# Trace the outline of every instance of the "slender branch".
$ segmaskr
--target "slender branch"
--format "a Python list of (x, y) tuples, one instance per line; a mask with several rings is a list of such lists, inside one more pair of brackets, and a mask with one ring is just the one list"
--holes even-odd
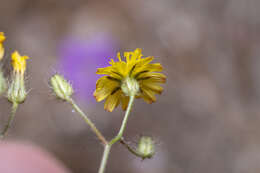
[(77, 105), (72, 98), (71, 98), (67, 100), (72, 106), (79, 114), (85, 121), (90, 127), (91, 129), (96, 135), (101, 142), (106, 146), (108, 143), (108, 142), (102, 134), (96, 127), (95, 125), (87, 116)]
[(131, 107), (132, 108), (135, 96), (136, 95), (132, 95), (131, 97), (130, 95), (130, 100), (128, 104), (127, 111), (126, 109), (125, 115), (123, 120), (119, 131), (116, 137), (115, 137), (107, 144), (106, 144), (103, 155), (102, 159), (98, 173), (104, 173), (110, 151), (111, 148), (114, 143), (118, 142), (121, 138), (125, 129), (129, 115), (131, 111)]
[(5, 127), (0, 136), (2, 138), (4, 138), (6, 136), (7, 132), (10, 127), (13, 120), (15, 116), (15, 114), (17, 110), (19, 104), (15, 102), (13, 102), (11, 113), (9, 117), (8, 121)]
[(122, 122), (121, 127), (116, 137), (112, 139), (109, 143), (109, 145), (112, 145), (121, 139), (122, 136), (126, 126), (128, 118), (129, 118), (129, 115), (131, 111), (131, 107), (132, 108), (135, 96), (133, 95), (134, 96), (130, 96), (130, 100), (128, 104), (128, 105), (124, 118)]

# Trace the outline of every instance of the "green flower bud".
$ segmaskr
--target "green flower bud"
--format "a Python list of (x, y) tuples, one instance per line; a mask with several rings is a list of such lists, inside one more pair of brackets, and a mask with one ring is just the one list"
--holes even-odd
[(133, 78), (127, 77), (122, 83), (121, 88), (125, 95), (129, 96), (134, 95), (135, 95), (139, 92), (139, 88), (140, 90), (139, 84), (137, 80)]
[(143, 159), (150, 158), (154, 155), (155, 151), (154, 146), (154, 142), (152, 138), (148, 136), (142, 136), (139, 140), (137, 148), (137, 153), (141, 156), (142, 156)]
[(4, 77), (3, 73), (0, 67), (0, 95), (2, 95), (5, 91), (7, 87), (5, 78)]
[(65, 101), (68, 101), (73, 93), (74, 93), (74, 91), (70, 83), (62, 76), (58, 74), (55, 74), (55, 75), (51, 77), (50, 82), (52, 88), (57, 97), (58, 98)]
[(13, 103), (17, 103), (20, 104), (24, 102), (28, 93), (27, 92), (25, 88), (24, 79), (24, 75), (22, 73), (14, 72), (13, 75), (11, 83), (8, 89), (7, 96), (8, 100)]

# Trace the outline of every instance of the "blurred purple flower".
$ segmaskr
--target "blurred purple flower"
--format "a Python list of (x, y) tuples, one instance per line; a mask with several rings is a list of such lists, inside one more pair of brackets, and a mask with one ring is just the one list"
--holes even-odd
[(71, 81), (76, 92), (75, 94), (80, 98), (85, 101), (94, 101), (93, 95), (92, 95), (95, 89), (95, 84), (98, 77), (95, 73), (98, 67), (104, 67), (108, 65), (108, 60), (116, 54), (117, 47), (115, 41), (109, 37), (102, 35), (88, 40), (72, 38), (65, 39), (61, 44), (59, 48), (58, 53), (60, 60), (59, 68), (63, 75), (70, 81)]

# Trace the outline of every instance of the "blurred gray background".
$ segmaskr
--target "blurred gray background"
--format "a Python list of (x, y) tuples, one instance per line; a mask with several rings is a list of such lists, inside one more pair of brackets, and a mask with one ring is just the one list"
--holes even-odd
[[(126, 139), (132, 141), (133, 146), (140, 133), (153, 136), (156, 141), (156, 156), (149, 160), (142, 161), (131, 154), (121, 145), (117, 144), (113, 147), (107, 167), (107, 173), (221, 173), (260, 173), (260, 36), (260, 0), (186, 0), (123, 0), (97, 1), (91, 0), (0, 0), (0, 31), (4, 31), (7, 37), (5, 45), (7, 52), (4, 62), (6, 74), (10, 71), (10, 54), (14, 49), (31, 57), (28, 61), (27, 80), (27, 88), (31, 90), (25, 103), (20, 106), (6, 140), (21, 140), (30, 141), (46, 148), (65, 164), (74, 173), (95, 173), (99, 165), (103, 150), (97, 139), (70, 105), (56, 100), (52, 93), (48, 84), (48, 79), (58, 68), (63, 60), (60, 54), (60, 46), (68, 38), (79, 38), (87, 42), (96, 38), (105, 36), (117, 43), (111, 49), (115, 58), (117, 51), (133, 50), (138, 47), (143, 49), (143, 54), (147, 56), (154, 55), (156, 62), (160, 62), (164, 67), (164, 72), (167, 76), (167, 82), (164, 86), (165, 90), (158, 98), (157, 102), (149, 105), (142, 100), (137, 100), (132, 111), (125, 134)], [(75, 98), (84, 111), (89, 115), (104, 134), (109, 139), (116, 135), (123, 117), (121, 108), (117, 108), (113, 113), (103, 111), (103, 103), (96, 103), (91, 96), (81, 98), (79, 93)], [(11, 106), (3, 96), (0, 100), (0, 129), (6, 122)], [(93, 70), (81, 76), (81, 80), (86, 81), (92, 76), (96, 76), (95, 71), (96, 66), (86, 63), (86, 68), (95, 66)], [(78, 62), (75, 57), (75, 64), (71, 63), (71, 68), (76, 68)], [(94, 88), (87, 88), (91, 94)], [(110, 42), (105, 43), (110, 46)]]

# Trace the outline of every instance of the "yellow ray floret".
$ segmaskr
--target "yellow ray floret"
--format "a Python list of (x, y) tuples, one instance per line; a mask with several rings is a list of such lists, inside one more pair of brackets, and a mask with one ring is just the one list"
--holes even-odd
[(30, 58), (27, 56), (21, 56), (16, 50), (12, 55), (12, 64), (14, 71), (19, 73), (24, 74), (24, 73), (26, 69), (26, 60)]
[(5, 37), (3, 32), (0, 32), (0, 61), (2, 59), (4, 55), (4, 51), (3, 42), (5, 41)]
[(125, 62), (121, 56), (119, 52), (117, 55), (118, 61), (115, 62), (112, 58), (110, 62), (111, 66), (103, 68), (98, 68), (97, 74), (106, 75), (100, 78), (99, 78), (96, 84), (96, 89), (94, 93), (95, 98), (98, 102), (106, 99), (105, 103), (104, 108), (110, 112), (121, 103), (123, 108), (121, 109), (126, 110), (129, 101), (129, 97), (133, 92), (136, 98), (143, 98), (146, 102), (151, 103), (157, 100), (156, 99), (155, 94), (160, 94), (164, 89), (159, 85), (166, 82), (166, 76), (161, 73), (156, 73), (163, 69), (160, 63), (156, 63), (150, 64), (153, 59), (151, 56), (143, 58), (143, 56), (140, 48), (138, 48), (132, 52), (124, 52)]

